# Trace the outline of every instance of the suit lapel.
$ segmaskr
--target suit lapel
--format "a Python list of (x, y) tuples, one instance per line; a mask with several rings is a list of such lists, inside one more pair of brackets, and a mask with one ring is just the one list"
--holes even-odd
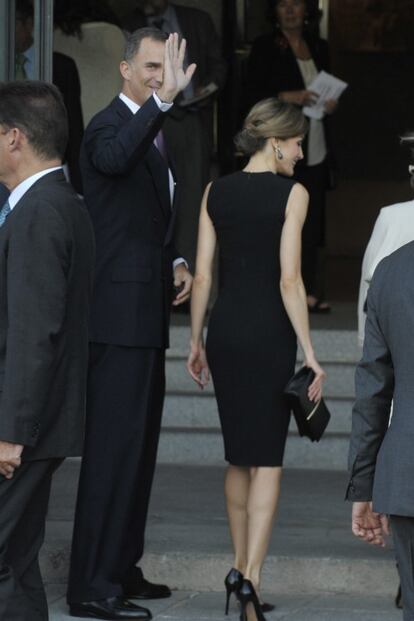
[(149, 150), (145, 162), (149, 170), (154, 186), (158, 200), (159, 206), (165, 217), (169, 220), (171, 213), (171, 203), (169, 187), (169, 180), (168, 169), (163, 158), (154, 144)]
[[(144, 161), (147, 167), (153, 183), (158, 202), (158, 206), (167, 220), (170, 218), (171, 210), (171, 205), (169, 187), (168, 171), (164, 160), (154, 143), (149, 148)], [(133, 114), (126, 104), (117, 95), (110, 105), (114, 107), (117, 113), (126, 120), (130, 119)]]

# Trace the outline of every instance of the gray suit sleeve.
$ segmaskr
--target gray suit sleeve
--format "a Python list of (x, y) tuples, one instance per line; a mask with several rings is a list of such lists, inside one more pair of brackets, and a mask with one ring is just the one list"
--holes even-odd
[(354, 501), (367, 501), (372, 499), (372, 492), (377, 456), (388, 427), (394, 387), (394, 370), (390, 351), (380, 325), (378, 313), (378, 299), (384, 272), (384, 262), (376, 271), (369, 290), (367, 304), (367, 314), (364, 345), (362, 360), (358, 365), (355, 378), (356, 400), (353, 410), (352, 425), (348, 463), (350, 475), (350, 480), (346, 494), (346, 499)]
[(42, 427), (42, 416), (45, 411), (50, 386), (57, 370), (66, 363), (61, 359), (58, 344), (66, 311), (67, 277), (70, 260), (71, 245), (63, 222), (50, 204), (36, 202), (22, 212), (14, 214), (10, 236), (7, 261), (7, 299), (8, 321), (3, 390), (1, 397), (0, 426), (0, 440), (31, 446), (35, 446)]

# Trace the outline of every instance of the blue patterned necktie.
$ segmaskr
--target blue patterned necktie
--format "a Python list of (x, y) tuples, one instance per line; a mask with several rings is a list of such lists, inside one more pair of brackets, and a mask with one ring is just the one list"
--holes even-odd
[(5, 204), (3, 206), (0, 211), (0, 227), (3, 225), (7, 217), (11, 210), (11, 209), (8, 199)]

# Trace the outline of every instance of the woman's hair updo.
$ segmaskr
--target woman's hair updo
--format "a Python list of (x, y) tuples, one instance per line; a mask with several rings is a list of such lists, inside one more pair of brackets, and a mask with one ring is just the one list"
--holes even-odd
[(264, 147), (267, 139), (273, 137), (283, 140), (306, 134), (308, 127), (308, 123), (298, 106), (280, 100), (276, 98), (267, 98), (254, 105), (246, 117), (243, 128), (236, 136), (234, 141), (237, 150), (248, 156), (252, 155)]

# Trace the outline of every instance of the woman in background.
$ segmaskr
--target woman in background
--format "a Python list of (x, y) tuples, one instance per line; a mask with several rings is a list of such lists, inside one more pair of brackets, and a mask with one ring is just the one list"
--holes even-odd
[[(327, 42), (319, 37), (311, 36), (306, 29), (307, 6), (305, 0), (272, 0), (271, 5), (271, 13), (274, 20), (274, 30), (272, 34), (259, 37), (253, 44), (247, 67), (247, 100), (250, 105), (266, 97), (276, 97), (299, 106), (310, 106), (315, 102), (317, 97), (308, 87), (321, 69), (329, 72), (329, 55)], [(302, 272), (306, 291), (309, 311), (316, 313), (330, 313), (330, 307), (323, 299), (323, 283), (318, 283), (317, 272), (318, 248), (324, 245), (325, 227), (325, 194), (329, 184), (331, 161), (327, 123), (326, 118), (322, 120), (311, 119), (307, 139), (304, 143), (304, 159), (295, 172), (295, 178), (308, 190), (310, 198), (308, 214), (303, 230)], [(329, 115), (335, 110), (337, 102), (331, 99), (326, 106), (326, 111)]]
[[(283, 392), (295, 369), (297, 337), (304, 352), (305, 364), (314, 370), (315, 376), (309, 390), (310, 399), (319, 401), (324, 374), (315, 357), (309, 334), (307, 303), (301, 275), (301, 233), (307, 210), (308, 194), (303, 186), (291, 179), (297, 162), (303, 157), (302, 142), (308, 123), (296, 106), (271, 98), (258, 103), (252, 108), (236, 141), (238, 149), (250, 157), (245, 169), (217, 180), (207, 186), (201, 206), (196, 267), (191, 305), (192, 331), (188, 371), (201, 388), (208, 382), (211, 369), (224, 439), (225, 457), (229, 464), (226, 476), (225, 489), (230, 529), (235, 555), (233, 568), (226, 577), (227, 605), (233, 591), (241, 603), (241, 621), (264, 621), (263, 611), (273, 606), (260, 604), (259, 594), (261, 570), (267, 550), (278, 501), (284, 452), (290, 417), (289, 407)], [(211, 288), (214, 256), (217, 243), (219, 251), (219, 295), (211, 313), (206, 349), (203, 340), (203, 324)]]

